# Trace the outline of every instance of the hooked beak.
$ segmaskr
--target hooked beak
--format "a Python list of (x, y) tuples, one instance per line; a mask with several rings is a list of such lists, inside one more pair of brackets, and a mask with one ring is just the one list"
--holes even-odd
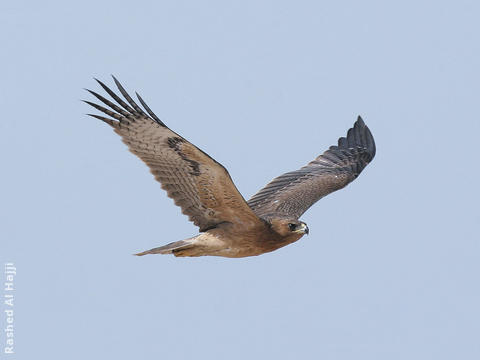
[(301, 227), (298, 228), (298, 230), (296, 230), (296, 232), (303, 233), (308, 235), (309, 234), (309, 230), (308, 226), (304, 223), (301, 224)]

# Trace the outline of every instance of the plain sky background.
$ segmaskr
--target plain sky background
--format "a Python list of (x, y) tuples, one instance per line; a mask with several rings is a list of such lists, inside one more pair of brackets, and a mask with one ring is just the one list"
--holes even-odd
[[(15, 262), (15, 355), (3, 358), (15, 359), (480, 359), (480, 249), (479, 222), (480, 6), (478, 1), (150, 1), (124, 2), (5, 1), (0, 5), (1, 91), (0, 262)], [(310, 235), (292, 245), (259, 257), (237, 259), (158, 256), (135, 257), (130, 254), (197, 234), (196, 229), (165, 194), (142, 162), (132, 155), (108, 126), (83, 114), (93, 111), (79, 100), (92, 98), (83, 88), (102, 92), (92, 76), (113, 85), (110, 74), (116, 75), (129, 92), (138, 91), (164, 122), (223, 164), (247, 199), (274, 177), (306, 164), (345, 134), (360, 113), (376, 138), (377, 156), (352, 185), (321, 200), (301, 218), (310, 226)], [(5, 337), (1, 331), (0, 344), (3, 352)]]

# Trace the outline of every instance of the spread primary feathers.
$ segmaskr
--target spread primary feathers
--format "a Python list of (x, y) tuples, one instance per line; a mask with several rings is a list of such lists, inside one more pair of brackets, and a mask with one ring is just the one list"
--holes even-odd
[(140, 96), (136, 94), (143, 109), (130, 97), (117, 79), (113, 78), (118, 89), (126, 102), (99, 80), (96, 80), (117, 104), (95, 92), (87, 90), (109, 108), (88, 101), (84, 101), (108, 116), (90, 115), (110, 125), (132, 152), (145, 162), (162, 187), (195, 225), (199, 227), (200, 234), (191, 238), (175, 242), (137, 254), (141, 255), (158, 253), (179, 256), (198, 256), (209, 255), (229, 257), (253, 256), (272, 251), (298, 240), (309, 230), (306, 224), (298, 220), (305, 211), (322, 197), (345, 186), (356, 178), (375, 155), (375, 143), (371, 133), (360, 116), (345, 137), (339, 138), (337, 146), (333, 146), (304, 167), (275, 178), (247, 202), (238, 191), (226, 169), (207, 154), (167, 127), (151, 110)]

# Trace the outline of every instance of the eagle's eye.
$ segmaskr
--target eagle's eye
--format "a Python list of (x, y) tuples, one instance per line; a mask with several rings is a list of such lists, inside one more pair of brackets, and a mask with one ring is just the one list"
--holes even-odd
[(288, 226), (290, 231), (294, 231), (296, 229), (297, 225), (292, 223), (289, 223)]

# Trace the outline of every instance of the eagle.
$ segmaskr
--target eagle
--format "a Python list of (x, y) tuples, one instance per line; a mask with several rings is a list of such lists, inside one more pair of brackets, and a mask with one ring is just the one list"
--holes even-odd
[(181, 210), (199, 229), (199, 235), (135, 254), (139, 256), (150, 254), (172, 254), (178, 257), (217, 256), (233, 258), (255, 256), (270, 252), (295, 242), (310, 231), (307, 224), (299, 219), (304, 212), (320, 199), (328, 194), (344, 187), (355, 179), (375, 156), (376, 148), (372, 134), (360, 116), (344, 137), (339, 138), (338, 143), (301, 168), (276, 177), (248, 201), (244, 199), (236, 187), (226, 168), (203, 151), (169, 128), (156, 116), (137, 92), (136, 96), (143, 109), (135, 102), (116, 78), (112, 77), (123, 99), (99, 80), (95, 79), (115, 103), (94, 91), (86, 90), (106, 106), (89, 101), (85, 102), (104, 114), (87, 114), (106, 123), (120, 136), (131, 152), (143, 161), (168, 195)]

